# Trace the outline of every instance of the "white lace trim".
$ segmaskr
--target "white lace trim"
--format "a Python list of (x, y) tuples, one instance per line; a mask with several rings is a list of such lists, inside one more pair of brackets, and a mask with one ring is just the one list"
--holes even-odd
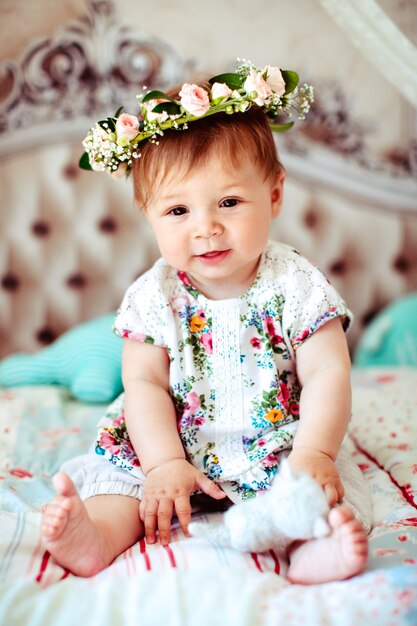
[(213, 357), (213, 379), (215, 390), (216, 405), (215, 418), (215, 430), (216, 452), (219, 458), (222, 469), (222, 480), (231, 480), (249, 469), (250, 463), (243, 449), (243, 440), (244, 420), (242, 378), (240, 354), (240, 300), (234, 300), (213, 302), (212, 313)]

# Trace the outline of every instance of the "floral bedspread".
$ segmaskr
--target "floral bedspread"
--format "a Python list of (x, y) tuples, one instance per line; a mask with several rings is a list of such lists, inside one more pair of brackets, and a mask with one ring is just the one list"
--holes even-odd
[(95, 436), (97, 423), (103, 412), (103, 406), (81, 404), (70, 399), (66, 391), (57, 387), (31, 387), (0, 391), (0, 624), (23, 626), (38, 624), (60, 626), (77, 623), (109, 625), (138, 623), (142, 626), (157, 624), (254, 626), (298, 626), (303, 623), (313, 626), (376, 624), (380, 626), (417, 626), (417, 370), (363, 370), (353, 373), (354, 407), (349, 433), (352, 454), (364, 473), (371, 490), (374, 510), (374, 527), (370, 535), (370, 558), (365, 572), (346, 581), (305, 587), (288, 583), (284, 577), (285, 565), (274, 551), (262, 554), (244, 553), (218, 547), (200, 539), (183, 537), (179, 528), (174, 526), (172, 543), (166, 548), (159, 545), (147, 546), (143, 540), (128, 550), (103, 572), (89, 580), (78, 579), (57, 565), (38, 541), (41, 508), (51, 497), (50, 477), (68, 457), (84, 452)]

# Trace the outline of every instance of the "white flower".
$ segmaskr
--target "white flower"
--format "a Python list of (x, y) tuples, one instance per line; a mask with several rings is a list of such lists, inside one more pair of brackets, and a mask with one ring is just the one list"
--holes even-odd
[(167, 120), (169, 116), (166, 112), (159, 113), (155, 113), (151, 110), (161, 103), (165, 102), (167, 101), (161, 98), (159, 99), (153, 99), (141, 104), (147, 120), (151, 122), (157, 121), (161, 123)]
[(118, 165), (117, 169), (110, 173), (111, 177), (116, 179), (120, 179), (126, 176), (127, 168), (127, 164), (122, 162)]
[(286, 85), (281, 72), (279, 68), (267, 65), (262, 69), (263, 76), (266, 72), (266, 82), (274, 92), (281, 96), (285, 93)]
[(219, 104), (226, 101), (233, 93), (231, 89), (224, 83), (215, 82), (212, 86), (211, 91), (211, 100), (217, 104)]
[(105, 170), (105, 166), (103, 162), (99, 161), (91, 161), (90, 159), (90, 164), (93, 171), (96, 171), (101, 172)]
[(252, 69), (246, 79), (244, 85), (245, 90), (253, 101), (260, 106), (262, 106), (268, 103), (272, 95), (272, 91), (271, 88), (262, 76), (262, 73), (253, 69)]

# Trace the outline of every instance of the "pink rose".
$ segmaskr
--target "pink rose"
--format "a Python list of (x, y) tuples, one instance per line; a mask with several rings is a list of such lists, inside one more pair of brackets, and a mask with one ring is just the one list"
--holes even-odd
[(205, 423), (205, 419), (202, 417), (196, 417), (194, 420), (194, 425), (197, 426), (201, 426)]
[(179, 296), (171, 300), (171, 304), (173, 312), (178, 314), (181, 313), (185, 312), (186, 308), (190, 306), (190, 301), (188, 297), (189, 296), (183, 295), (185, 296)]
[(186, 273), (181, 271), (178, 271), (178, 275), (182, 283), (186, 286), (192, 287), (192, 284), (188, 277)]
[(211, 95), (212, 101), (215, 101), (217, 105), (227, 100), (231, 95), (232, 91), (225, 83), (221, 83), (215, 82), (212, 86), (211, 91)]
[(203, 333), (200, 338), (200, 341), (204, 347), (206, 353), (208, 354), (212, 354), (213, 350), (212, 339), (212, 333), (210, 332), (206, 332), (208, 333)]
[(302, 343), (303, 341), (309, 337), (310, 333), (311, 332), (307, 329), (303, 331), (302, 332), (300, 335), (295, 338), (294, 342), (297, 346), (298, 343)]
[(118, 117), (116, 124), (116, 132), (119, 137), (126, 137), (129, 141), (134, 139), (138, 133), (139, 127), (139, 121), (137, 117), (124, 113)]
[(264, 467), (273, 467), (277, 465), (277, 458), (275, 454), (271, 453), (263, 459), (262, 458), (261, 465)]
[(287, 408), (288, 401), (290, 397), (290, 392), (287, 385), (285, 383), (281, 382), (280, 381), (279, 390), (279, 391), (277, 395), (277, 399), (284, 408)]
[(108, 433), (105, 432), (100, 434), (98, 442), (100, 447), (102, 447), (114, 455), (118, 455), (120, 452), (120, 445), (116, 444), (115, 438)]
[(116, 428), (124, 424), (125, 422), (125, 418), (123, 413), (122, 415), (121, 415), (117, 417), (112, 420), (112, 427), (115, 428)]
[(209, 110), (210, 106), (209, 98), (208, 94), (204, 88), (197, 86), (199, 85), (185, 83), (182, 87), (179, 93), (181, 104), (185, 110), (193, 116), (200, 117), (204, 115)]
[(276, 332), (273, 318), (269, 317), (265, 318), (264, 328), (268, 334), (272, 337), (276, 336)]
[(261, 347), (261, 343), (259, 339), (255, 337), (251, 339), (250, 342), (253, 348), (258, 349), (262, 348)]
[(290, 413), (293, 415), (299, 415), (299, 404), (295, 402), (291, 402), (288, 408)]
[(285, 93), (286, 86), (280, 70), (276, 67), (272, 67), (268, 65), (263, 68), (262, 73), (263, 74), (267, 73), (266, 81), (270, 88), (276, 93), (280, 96)]
[[(272, 93), (272, 89), (264, 79), (261, 73), (255, 70), (251, 70), (249, 74), (244, 83), (244, 88), (254, 102), (260, 106), (268, 103), (271, 97)], [(252, 94), (256, 91), (256, 97), (252, 97)]]
[(122, 334), (123, 338), (127, 338), (138, 341), (144, 342), (146, 341), (146, 337), (147, 336), (142, 333), (129, 331), (125, 330)]
[(199, 395), (194, 391), (190, 391), (192, 392), (187, 393), (186, 400), (186, 402), (188, 406), (188, 411), (191, 413), (195, 413), (200, 407), (201, 403)]

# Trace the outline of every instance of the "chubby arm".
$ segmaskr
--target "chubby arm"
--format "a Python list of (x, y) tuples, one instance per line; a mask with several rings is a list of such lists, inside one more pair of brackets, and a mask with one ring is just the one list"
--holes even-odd
[(175, 409), (169, 393), (169, 360), (166, 351), (162, 348), (139, 341), (126, 340), (124, 344), (122, 362), (122, 378), (125, 391), (125, 417), (130, 439), (139, 458), (143, 470), (146, 475), (153, 469), (168, 461), (176, 459), (185, 459), (185, 454), (177, 431)]
[(166, 351), (159, 347), (138, 341), (126, 340), (124, 344), (122, 364), (122, 375), (125, 392), (125, 418), (130, 439), (140, 461), (142, 469), (147, 477), (144, 488), (144, 494), (140, 507), (140, 515), (144, 523), (146, 539), (150, 543), (154, 543), (157, 527), (159, 531), (161, 543), (167, 545), (169, 541), (171, 520), (174, 508), (184, 532), (188, 533), (187, 527), (191, 517), (191, 510), (189, 496), (192, 491), (200, 489), (214, 498), (222, 498), (226, 495), (201, 472), (187, 461), (177, 428), (175, 408), (169, 392), (169, 360)]
[(344, 492), (335, 464), (336, 458), (347, 428), (351, 410), (350, 359), (346, 340), (340, 319), (335, 319), (328, 322), (303, 343), (297, 350), (297, 374), (302, 388), (300, 400), (300, 422), (289, 459), (292, 466), (296, 469), (304, 470), (311, 474), (324, 488), (330, 504), (333, 505), (342, 499)]

